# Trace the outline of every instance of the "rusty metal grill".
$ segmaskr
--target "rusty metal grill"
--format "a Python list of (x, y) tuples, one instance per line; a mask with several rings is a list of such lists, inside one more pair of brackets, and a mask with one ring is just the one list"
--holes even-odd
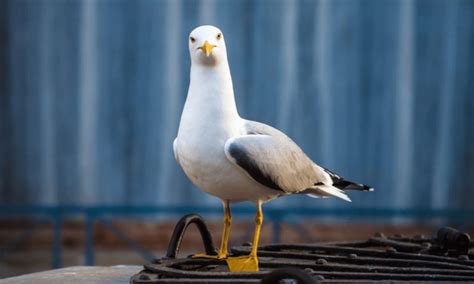
[[(474, 282), (474, 254), (469, 251), (474, 246), (469, 235), (449, 227), (441, 228), (435, 237), (427, 238), (423, 235), (408, 237), (399, 235), (388, 236), (378, 233), (366, 241), (304, 244), (273, 244), (260, 246), (258, 252), (261, 272), (255, 273), (229, 273), (225, 261), (204, 259), (176, 258), (181, 240), (188, 225), (194, 223), (198, 225), (207, 254), (215, 253), (211, 236), (202, 218), (193, 214), (184, 217), (177, 223), (166, 257), (145, 265), (144, 270), (132, 277), (131, 283), (278, 283), (282, 279), (287, 279), (283, 283), (366, 282), (388, 281), (392, 283), (405, 281), (414, 282), (425, 281), (430, 282)], [(231, 248), (232, 255), (247, 255), (251, 249), (248, 245)]]

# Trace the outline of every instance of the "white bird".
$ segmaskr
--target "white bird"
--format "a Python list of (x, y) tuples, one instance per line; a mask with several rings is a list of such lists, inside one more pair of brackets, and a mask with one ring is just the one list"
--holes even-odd
[[(202, 190), (222, 200), (224, 207), (224, 227), (219, 253), (215, 256), (199, 254), (193, 257), (203, 257), (225, 259), (231, 271), (258, 271), (257, 248), (263, 216), (261, 207), (264, 202), (289, 194), (307, 194), (314, 197), (328, 197), (333, 196), (350, 201), (344, 190), (350, 188), (371, 191), (371, 187), (349, 181), (313, 162), (292, 140), (279, 130), (265, 124), (241, 118), (237, 111), (223, 33), (215, 26), (199, 26), (191, 32), (189, 38), (189, 49), (191, 60), (190, 85), (181, 118), (177, 137), (173, 144), (175, 158), (191, 181)], [(230, 203), (242, 201), (255, 202), (257, 209), (255, 221), (256, 227), (250, 256), (230, 257), (228, 253), (228, 242), (231, 222)]]

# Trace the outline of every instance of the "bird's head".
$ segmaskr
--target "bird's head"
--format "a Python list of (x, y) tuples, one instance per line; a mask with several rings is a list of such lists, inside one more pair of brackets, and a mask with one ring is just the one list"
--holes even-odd
[(215, 66), (227, 60), (227, 56), (225, 43), (223, 33), (216, 27), (208, 25), (200, 26), (194, 29), (190, 34), (188, 39), (189, 45), (189, 49), (192, 62), (195, 64), (210, 66)]

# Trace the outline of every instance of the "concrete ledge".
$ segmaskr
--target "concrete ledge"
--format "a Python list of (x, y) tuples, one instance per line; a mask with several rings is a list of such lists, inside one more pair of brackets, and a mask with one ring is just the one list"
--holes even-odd
[(33, 283), (38, 284), (81, 283), (102, 284), (129, 283), (130, 277), (142, 270), (142, 266), (119, 265), (115, 266), (106, 267), (86, 266), (77, 266), (28, 274), (4, 279), (0, 280), (0, 283), (9, 283), (18, 284), (22, 283), (27, 284)]

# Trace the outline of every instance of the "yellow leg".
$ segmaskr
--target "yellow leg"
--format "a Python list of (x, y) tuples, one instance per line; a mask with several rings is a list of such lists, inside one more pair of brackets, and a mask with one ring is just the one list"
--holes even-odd
[(258, 267), (258, 261), (257, 254), (258, 244), (260, 236), (261, 227), (263, 220), (262, 206), (262, 202), (258, 200), (257, 205), (257, 211), (255, 219), (255, 230), (251, 253), (247, 256), (231, 257), (227, 258), (226, 261), (231, 272), (258, 272), (259, 268)]
[(228, 254), (228, 244), (230, 233), (230, 231), (232, 220), (229, 201), (224, 201), (224, 224), (220, 247), (219, 252), (219, 258), (222, 259), (227, 258)]
[(203, 258), (220, 259), (224, 259), (228, 257), (228, 242), (230, 234), (230, 229), (232, 220), (229, 201), (225, 201), (223, 202), (224, 208), (224, 223), (223, 230), (220, 247), (218, 254), (219, 255), (208, 255), (200, 253), (201, 254), (196, 254), (191, 257), (196, 258)]

